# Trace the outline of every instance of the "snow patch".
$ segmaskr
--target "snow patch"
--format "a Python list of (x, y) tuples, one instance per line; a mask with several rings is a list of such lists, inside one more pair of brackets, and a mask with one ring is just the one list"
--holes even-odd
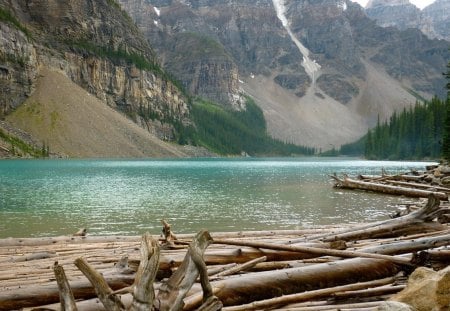
[(160, 17), (160, 9), (159, 9), (156, 7), (154, 7), (154, 10), (158, 17), (159, 15)]
[(155, 20), (153, 21), (156, 26), (158, 26), (158, 21)]
[(317, 76), (317, 74), (321, 68), (321, 67), (316, 61), (309, 58), (310, 51), (298, 40), (295, 35), (290, 28), (288, 20), (285, 14), (286, 11), (285, 2), (284, 0), (272, 0), (274, 6), (277, 14), (277, 16), (293, 41), (303, 56), (303, 60), (301, 64), (305, 69), (306, 73), (310, 76), (314, 87)]
[(347, 4), (345, 0), (338, 2), (337, 6), (344, 11), (348, 10), (347, 9)]

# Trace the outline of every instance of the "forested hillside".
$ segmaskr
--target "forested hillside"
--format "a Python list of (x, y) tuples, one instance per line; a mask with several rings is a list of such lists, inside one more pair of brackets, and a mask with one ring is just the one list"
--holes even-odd
[(197, 145), (203, 146), (220, 154), (274, 155), (280, 155), (284, 156), (297, 155), (311, 155), (315, 153), (315, 149), (282, 142), (282, 141), (274, 139), (267, 134), (267, 127), (262, 110), (249, 98), (247, 98), (246, 109), (241, 111), (227, 109), (222, 106), (203, 100), (197, 102), (193, 104), (191, 111), (192, 118), (195, 123), (195, 127), (186, 127), (181, 131), (182, 135), (179, 139), (181, 143), (186, 142)]
[(391, 160), (406, 159), (422, 159), (431, 158), (436, 159), (441, 157), (444, 126), (448, 101), (433, 98), (430, 102), (418, 103), (409, 109), (404, 109), (402, 112), (393, 114), (388, 121), (382, 122), (378, 121), (376, 127), (369, 130), (365, 136), (355, 143), (341, 146), (340, 154), (347, 155), (363, 155), (368, 159), (387, 159)]

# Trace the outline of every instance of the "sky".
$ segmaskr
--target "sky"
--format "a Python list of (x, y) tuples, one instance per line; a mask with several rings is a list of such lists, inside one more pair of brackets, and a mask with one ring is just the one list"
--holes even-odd
[[(411, 0), (409, 1), (418, 7), (418, 8), (422, 9), (428, 5), (434, 2), (436, 0)], [(364, 7), (367, 3), (370, 0), (353, 0), (351, 1), (357, 2), (362, 6)]]

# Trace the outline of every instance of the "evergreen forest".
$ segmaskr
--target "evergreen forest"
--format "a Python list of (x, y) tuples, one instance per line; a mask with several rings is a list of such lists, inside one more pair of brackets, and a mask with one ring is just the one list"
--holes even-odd
[(191, 116), (196, 126), (185, 127), (177, 132), (182, 133), (179, 142), (190, 143), (196, 145), (203, 146), (219, 154), (225, 155), (229, 154), (240, 155), (245, 154), (253, 156), (276, 155), (282, 156), (299, 155), (314, 155), (315, 149), (283, 142), (273, 138), (267, 134), (266, 123), (262, 110), (254, 103), (252, 99), (247, 98), (246, 109), (239, 111), (230, 110), (216, 104), (202, 100), (198, 100), (192, 104)]
[(366, 135), (354, 143), (341, 146), (339, 154), (353, 156), (363, 156), (368, 159), (378, 160), (385, 159), (391, 160), (412, 159), (439, 159), (443, 154), (443, 141), (446, 132), (450, 132), (450, 120), (446, 120), (450, 106), (449, 100), (441, 100), (435, 97), (430, 101), (423, 103), (417, 103), (408, 109), (404, 109), (402, 112), (393, 114), (390, 119), (383, 122), (379, 120), (374, 128), (369, 130)]

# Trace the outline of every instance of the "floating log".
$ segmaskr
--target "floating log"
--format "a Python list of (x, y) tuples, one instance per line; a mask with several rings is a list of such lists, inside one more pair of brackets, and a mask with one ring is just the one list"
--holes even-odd
[(397, 195), (402, 195), (410, 197), (427, 198), (431, 194), (440, 199), (440, 200), (448, 201), (448, 196), (445, 192), (430, 191), (419, 189), (415, 189), (404, 187), (383, 184), (352, 179), (345, 176), (343, 179), (336, 177), (338, 176), (330, 175), (336, 182), (335, 187), (354, 190), (354, 189), (377, 192), (386, 194)]

